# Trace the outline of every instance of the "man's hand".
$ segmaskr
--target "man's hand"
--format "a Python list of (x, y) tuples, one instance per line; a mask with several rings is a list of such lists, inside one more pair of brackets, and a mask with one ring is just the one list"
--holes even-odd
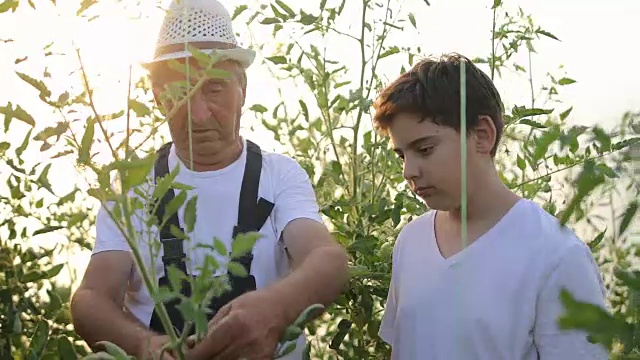
[(149, 338), (142, 342), (139, 347), (135, 355), (136, 359), (147, 360), (176, 360), (169, 348), (162, 353), (162, 348), (171, 341), (168, 335), (157, 335)]
[(238, 297), (222, 308), (209, 323), (209, 330), (207, 336), (199, 343), (186, 353), (189, 360), (206, 360), (214, 358), (218, 360), (235, 360), (239, 359), (262, 360), (268, 360), (273, 359), (280, 339), (288, 325), (285, 320), (282, 302), (268, 289), (250, 292)]

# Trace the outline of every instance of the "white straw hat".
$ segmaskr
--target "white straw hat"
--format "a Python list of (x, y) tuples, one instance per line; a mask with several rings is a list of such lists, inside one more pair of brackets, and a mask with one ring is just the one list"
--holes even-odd
[(252, 64), (255, 58), (255, 51), (239, 47), (233, 31), (231, 18), (226, 8), (218, 0), (173, 0), (168, 8), (159, 32), (153, 60), (142, 64), (146, 68), (155, 63), (167, 60), (191, 57), (191, 53), (186, 50), (185, 42), (197, 48), (204, 53), (210, 54), (214, 51), (225, 58), (237, 61), (246, 69)]

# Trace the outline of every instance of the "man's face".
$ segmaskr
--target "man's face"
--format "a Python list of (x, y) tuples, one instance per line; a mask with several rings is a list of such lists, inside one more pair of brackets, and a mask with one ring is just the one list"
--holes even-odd
[[(171, 68), (166, 64), (155, 70), (154, 79), (154, 94), (168, 117), (168, 122), (173, 141), (182, 154), (189, 154), (189, 128), (191, 129), (191, 137), (193, 144), (193, 160), (197, 163), (206, 163), (206, 157), (212, 154), (216, 154), (238, 136), (241, 111), (245, 98), (245, 86), (238, 75), (241, 70), (236, 62), (229, 61), (221, 61), (216, 64), (214, 68), (223, 70), (229, 73), (223, 78), (206, 78), (203, 84), (191, 98), (190, 103), (185, 102), (175, 110), (173, 108), (180, 104), (175, 101), (166, 100), (161, 93), (168, 84), (178, 81), (185, 83), (186, 75)], [(193, 91), (194, 87), (200, 79), (196, 74), (199, 69), (196, 61), (192, 59), (189, 63), (191, 77), (189, 91)], [(182, 65), (186, 63), (185, 59), (181, 61)], [(189, 127), (189, 110), (191, 123)]]
[[(454, 210), (460, 206), (461, 194), (461, 136), (452, 128), (438, 125), (427, 119), (420, 121), (420, 116), (409, 114), (398, 114), (392, 122), (389, 131), (394, 150), (403, 161), (403, 174), (411, 189), (433, 209), (445, 211)], [(476, 149), (473, 136), (467, 138), (467, 179), (473, 178)], [(472, 184), (467, 181), (468, 191), (471, 191)]]

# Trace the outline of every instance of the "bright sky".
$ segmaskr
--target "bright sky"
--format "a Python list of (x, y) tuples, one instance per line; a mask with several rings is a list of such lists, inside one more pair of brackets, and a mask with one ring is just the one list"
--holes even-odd
[[(46, 65), (55, 78), (51, 89), (56, 95), (72, 86), (68, 75), (78, 64), (72, 51), (67, 57), (43, 59), (41, 48), (55, 40), (58, 47), (51, 48), (68, 50), (72, 41), (79, 45), (96, 91), (97, 106), (102, 113), (124, 109), (129, 65), (151, 57), (162, 13), (152, 10), (153, 0), (144, 0), (148, 7), (143, 20), (128, 20), (117, 5), (109, 6), (110, 1), (101, 1), (101, 18), (88, 24), (73, 17), (77, 1), (58, 1), (57, 9), (50, 5), (50, 1), (39, 1), (36, 13), (23, 1), (17, 14), (0, 15), (0, 39), (12, 38), (15, 42), (0, 44), (0, 102), (4, 105), (8, 101), (19, 104), (35, 117), (39, 128), (53, 125), (58, 119), (34, 97), (35, 92), (15, 75), (15, 69), (40, 78)], [(606, 6), (602, 1), (507, 0), (507, 5), (518, 4), (527, 13), (532, 14), (536, 24), (559, 37), (562, 41), (547, 40), (537, 46), (538, 51), (533, 60), (536, 89), (548, 71), (559, 75), (558, 66), (562, 64), (568, 76), (578, 81), (562, 90), (563, 99), (574, 107), (570, 120), (574, 123), (611, 125), (618, 121), (625, 111), (640, 109), (640, 73), (625, 69), (627, 64), (632, 65), (640, 56), (640, 47), (636, 46), (639, 32), (635, 22), (640, 16), (640, 0), (611, 0)], [(489, 0), (430, 0), (431, 6), (427, 7), (422, 0), (405, 0), (402, 11), (415, 13), (419, 32), (399, 32), (389, 42), (406, 45), (421, 46), (424, 53), (460, 52), (470, 57), (487, 56), (490, 51), (490, 34), (492, 15)], [(270, 28), (261, 27), (268, 30), (261, 35), (253, 34), (255, 42), (264, 40), (266, 53), (259, 53), (255, 66), (250, 69), (247, 107), (255, 103), (272, 104), (277, 101), (274, 89), (276, 83), (261, 62), (263, 56), (269, 56), (274, 44), (270, 40)], [(525, 78), (508, 77), (496, 82), (507, 104), (528, 104), (528, 85)], [(332, 52), (339, 54), (351, 54), (354, 48), (350, 41), (331, 41)], [(359, 16), (359, 1), (348, 0), (344, 18), (350, 21)], [(384, 63), (381, 72), (390, 77), (396, 76), (401, 66), (395, 59)], [(69, 189), (70, 183), (52, 171), (54, 185), (61, 193)], [(249, 35), (243, 23), (235, 22), (235, 30), (241, 33), (240, 43), (247, 44)], [(304, 10), (313, 13), (317, 12), (317, 1), (304, 1)], [(230, 12), (238, 5), (247, 1), (223, 0)], [(68, 164), (57, 164), (57, 174), (70, 175), (64, 170)], [(29, 56), (29, 61), (14, 66), (14, 59)], [(257, 140), (268, 146), (270, 138), (260, 136)], [(86, 259), (78, 259), (78, 268), (83, 268)], [(303, 2), (287, 1), (296, 8)], [(346, 55), (347, 62), (359, 57)], [(349, 31), (348, 24), (342, 24), (345, 31)], [(135, 73), (140, 74), (140, 68), (134, 67)], [(357, 23), (351, 33), (359, 30)]]

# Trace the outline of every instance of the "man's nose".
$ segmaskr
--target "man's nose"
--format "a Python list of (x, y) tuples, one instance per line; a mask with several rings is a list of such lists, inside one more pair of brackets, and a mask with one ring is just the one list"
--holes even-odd
[(206, 123), (211, 116), (211, 111), (207, 105), (207, 103), (203, 95), (198, 90), (193, 96), (190, 100), (190, 104), (191, 118), (194, 123)]

